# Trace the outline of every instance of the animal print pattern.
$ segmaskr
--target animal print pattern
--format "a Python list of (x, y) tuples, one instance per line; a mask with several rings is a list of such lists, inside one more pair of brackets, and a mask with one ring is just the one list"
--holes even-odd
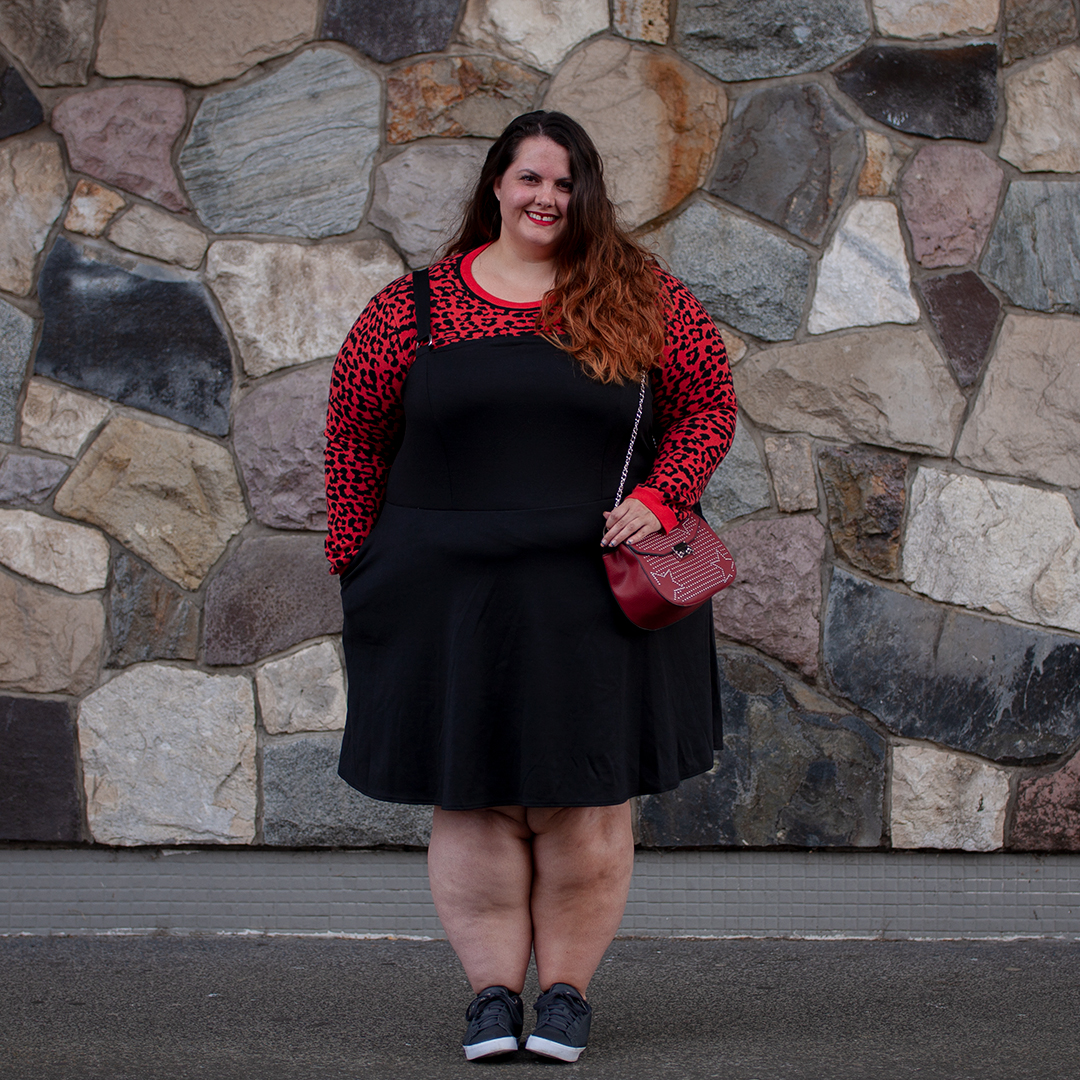
[[(326, 435), (326, 485), (329, 534), (325, 548), (334, 574), (343, 572), (372, 528), (382, 506), (388, 474), (397, 448), (403, 417), (402, 392), (417, 345), (411, 274), (390, 283), (368, 303), (340, 349), (331, 378)], [(662, 364), (651, 372), (658, 452), (648, 480), (630, 493), (654, 511), (664, 528), (671, 528), (698, 499), (733, 440), (737, 407), (723, 342), (713, 323), (693, 294), (674, 276), (659, 270), (667, 319), (667, 333)], [(509, 304), (479, 295), (466, 282), (473, 254), (444, 259), (430, 267), (434, 347), (459, 341), (535, 333), (539, 304)]]

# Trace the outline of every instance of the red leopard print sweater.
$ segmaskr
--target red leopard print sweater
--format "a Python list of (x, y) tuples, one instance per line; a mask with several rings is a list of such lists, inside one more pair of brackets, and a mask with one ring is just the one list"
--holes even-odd
[[(411, 274), (393, 281), (371, 300), (343, 343), (332, 374), (326, 434), (326, 484), (329, 532), (326, 547), (333, 573), (342, 573), (372, 528), (379, 513), (403, 415), (402, 391), (417, 345)], [(722, 339), (700, 303), (679, 280), (661, 270), (668, 331), (662, 365), (651, 373), (658, 453), (648, 481), (630, 493), (657, 514), (663, 528), (670, 528), (699, 498), (715, 468), (731, 445), (736, 424), (736, 402)], [(432, 332), (435, 345), (494, 336), (535, 333), (539, 303), (513, 304), (488, 295), (476, 283), (469, 269), (478, 252), (445, 259), (431, 266)]]

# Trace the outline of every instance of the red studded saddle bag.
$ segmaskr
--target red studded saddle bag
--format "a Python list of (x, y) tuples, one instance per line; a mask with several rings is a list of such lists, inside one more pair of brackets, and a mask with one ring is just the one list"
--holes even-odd
[[(668, 626), (698, 609), (735, 579), (736, 569), (730, 553), (705, 520), (695, 513), (689, 513), (669, 532), (655, 533), (636, 543), (624, 542), (603, 555), (604, 565), (613, 594), (627, 618), (641, 629), (653, 630)], [(643, 380), (633, 432), (616, 499), (615, 506), (621, 503), (629, 466), (641, 419), (646, 384)]]

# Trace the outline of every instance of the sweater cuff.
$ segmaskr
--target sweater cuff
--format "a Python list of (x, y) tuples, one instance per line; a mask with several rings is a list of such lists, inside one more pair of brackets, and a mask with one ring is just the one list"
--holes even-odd
[(659, 492), (654, 489), (639, 485), (630, 492), (629, 496), (643, 503), (658, 519), (664, 532), (669, 531), (678, 524), (678, 517), (664, 502)]

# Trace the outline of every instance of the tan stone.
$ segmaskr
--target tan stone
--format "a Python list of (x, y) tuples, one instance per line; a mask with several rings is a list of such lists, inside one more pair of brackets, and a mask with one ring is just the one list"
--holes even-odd
[(93, 50), (97, 0), (5, 0), (0, 6), (0, 41), (19, 58), (38, 86), (77, 85), (86, 84), (89, 61)]
[(614, 0), (613, 11), (613, 28), (617, 33), (629, 38), (663, 45), (667, 43), (669, 32), (669, 0)]
[(906, 161), (914, 151), (906, 145), (893, 143), (888, 137), (868, 130), (865, 134), (866, 144), (866, 158), (858, 179), (857, 195), (861, 198), (887, 196), (894, 193), (896, 180), (901, 169)]
[(236, 76), (267, 59), (290, 52), (316, 36), (316, 22), (320, 5), (318, 0), (230, 0), (229, 4), (213, 0), (156, 0), (151, 5), (143, 0), (108, 0), (95, 63), (99, 73), (111, 77), (141, 76), (159, 79), (175, 79), (198, 85), (206, 85)]
[(75, 457), (91, 432), (105, 419), (111, 405), (102, 399), (74, 392), (66, 388), (39, 378), (31, 378), (28, 385), (21, 420), (21, 443), (25, 446), (68, 457)]
[(732, 372), (740, 405), (756, 423), (782, 431), (803, 432), (822, 437), (948, 455), (965, 407), (964, 399), (924, 329), (887, 328), (835, 335), (828, 339), (767, 349), (745, 359)]
[(308, 247), (294, 244), (223, 241), (212, 244), (207, 259), (207, 276), (233, 330), (247, 373), (256, 376), (321, 357), (334, 356), (370, 297), (406, 269), (391, 248), (381, 241), (364, 240)]
[(76, 185), (62, 226), (67, 230), (96, 237), (101, 235), (111, 219), (125, 203), (123, 197), (107, 188), (85, 179), (79, 179)]
[(246, 523), (247, 517), (232, 458), (226, 449), (206, 438), (122, 416), (110, 421), (90, 446), (53, 501), (57, 512), (100, 526), (172, 580), (189, 589), (197, 589), (230, 540)]
[(30, 142), (12, 139), (0, 144), (0, 289), (24, 296), (33, 290), (35, 262), (43, 247), (51, 227), (62, 210), (69, 193), (59, 146), (51, 142)]
[(104, 609), (99, 598), (60, 595), (44, 586), (22, 582), (0, 571), (0, 688), (38, 693), (82, 694), (96, 683), (100, 664), (105, 625)]
[(80, 705), (78, 725), (89, 826), (95, 842), (108, 844), (249, 843), (255, 839), (256, 787), (256, 733), (253, 696), (250, 679), (143, 663), (130, 668), (89, 695)]
[(956, 453), (959, 460), (972, 468), (1003, 475), (1017, 476), (1067, 487), (1080, 487), (1080, 319), (1065, 316), (1049, 317), (1009, 314), (1004, 321), (993, 357), (988, 364), (981, 391), (966, 422)]
[(468, 0), (459, 35), (469, 43), (491, 49), (542, 70), (551, 71), (575, 44), (609, 26), (608, 0), (505, 0)]
[(339, 730), (345, 725), (347, 703), (344, 671), (336, 646), (331, 642), (323, 642), (303, 649), (285, 658), (264, 663), (256, 672), (256, 683), (263, 726), (270, 735), (305, 731)]
[(142, 205), (135, 205), (117, 221), (108, 232), (108, 239), (117, 246), (167, 262), (195, 269), (199, 266), (210, 242), (202, 232), (167, 213)]
[(104, 588), (108, 574), (109, 546), (104, 536), (95, 529), (53, 519), (34, 512), (14, 510), (0, 510), (0, 562), (22, 575), (45, 584), (50, 584), (70, 593), (81, 593)]
[(911, 489), (903, 548), (903, 577), (912, 589), (941, 601), (1010, 616), (1021, 621), (1058, 627), (1080, 632), (1080, 528), (1065, 495), (1006, 482), (950, 474), (924, 467), (918, 470)]
[(989, 763), (926, 745), (899, 744), (892, 748), (891, 835), (893, 848), (928, 848), (991, 851), (1003, 847), (1005, 817), (1009, 794), (1009, 776), (1006, 770)]
[(474, 55), (442, 57), (424, 61), (396, 70), (387, 79), (387, 139), (393, 145), (431, 136), (453, 137), (472, 136), (496, 138), (514, 117), (530, 109), (541, 79), (537, 74), (509, 61), (495, 57)]
[(886, 35), (905, 38), (921, 38), (962, 34), (985, 34), (993, 31), (997, 23), (1000, 0), (873, 0), (874, 13), (880, 32)]
[(1080, 171), (1080, 46), (1073, 45), (1035, 62), (1030, 66), (1007, 73), (1004, 86), (1007, 105), (1007, 115), (999, 155), (1026, 172), (1052, 171), (1070, 173)]
[(720, 328), (721, 337), (724, 343), (728, 359), (730, 364), (738, 363), (747, 352), (747, 343), (740, 337), (732, 331), (726, 328)]
[(637, 226), (670, 209), (705, 182), (728, 110), (724, 91), (693, 66), (672, 55), (657, 52), (613, 38), (601, 38), (573, 55), (557, 73), (545, 98), (545, 108), (566, 112), (580, 122), (591, 135), (604, 161), (610, 193), (627, 225)]
[(802, 510), (816, 510), (818, 503), (818, 495), (812, 457), (811, 440), (800, 436), (767, 436), (764, 441), (766, 455), (779, 508), (785, 512), (796, 512)]

